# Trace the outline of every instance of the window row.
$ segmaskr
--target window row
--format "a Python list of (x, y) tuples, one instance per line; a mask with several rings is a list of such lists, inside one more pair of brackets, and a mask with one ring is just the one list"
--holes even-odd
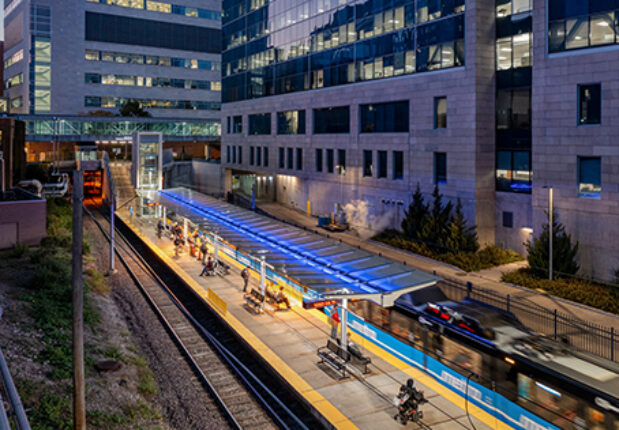
[[(363, 177), (387, 178), (388, 172), (388, 151), (382, 150), (375, 151), (376, 155), (376, 163), (374, 163), (374, 151), (370, 150), (363, 150)], [(403, 151), (392, 151), (392, 180), (402, 180), (404, 176), (404, 155)]]
[(553, 21), (549, 22), (549, 51), (554, 52), (598, 46), (615, 44), (619, 43), (619, 8), (618, 10), (599, 14), (584, 16)]
[(175, 14), (180, 15), (221, 21), (221, 12), (215, 10), (211, 10), (186, 6), (176, 5), (166, 2), (150, 0), (88, 0), (86, 1), (137, 9), (144, 9), (150, 11)]
[[(226, 163), (239, 164), (243, 163), (243, 146), (232, 146), (228, 145), (226, 148)], [(265, 148), (267, 152), (266, 151), (267, 156), (264, 159), (268, 160), (268, 148)], [(267, 166), (268, 162), (267, 160)]]
[(136, 54), (94, 50), (88, 49), (85, 52), (85, 59), (89, 61), (99, 61), (120, 63), (127, 64), (137, 64), (154, 65), (172, 67), (179, 67), (193, 69), (197, 69), (217, 71), (221, 70), (221, 63), (217, 61), (213, 61), (185, 58)]
[[(392, 102), (365, 104), (359, 105), (359, 132), (363, 134), (368, 133), (409, 133), (409, 101)], [(313, 134), (319, 134), (350, 133), (350, 106), (345, 106), (313, 109)], [(306, 110), (292, 110), (290, 111), (277, 112), (277, 135), (293, 135), (306, 133), (305, 121)], [(248, 115), (248, 135), (271, 135), (271, 113), (266, 113)], [(433, 128), (438, 129), (447, 127), (447, 97), (434, 97), (434, 119)], [(227, 134), (242, 134), (242, 116), (227, 116)]]
[[(269, 165), (269, 148), (265, 146), (263, 147), (259, 147), (249, 146), (249, 166), (268, 167)], [(302, 164), (302, 161), (299, 157), (299, 159)], [(298, 150), (302, 150), (299, 147)], [(301, 170), (301, 168), (298, 169)]]
[(147, 99), (142, 99), (115, 97), (85, 96), (85, 107), (116, 108), (121, 108), (127, 101), (138, 101), (143, 108), (162, 109), (176, 109), (199, 110), (221, 110), (221, 103), (217, 102), (203, 101), (173, 100)]
[(5, 88), (9, 88), (14, 87), (23, 83), (23, 73), (19, 73), (9, 78), (5, 81)]
[[(316, 172), (321, 172), (325, 171), (331, 174), (335, 173), (339, 175), (345, 175), (346, 167), (346, 150), (342, 149), (325, 149), (317, 148), (315, 151), (315, 168)], [(283, 148), (280, 148), (280, 154), (283, 154)], [(335, 158), (337, 154), (337, 165)], [(282, 163), (280, 158), (280, 169)]]
[[(268, 34), (286, 32), (285, 40), (294, 41), (311, 33), (325, 42), (329, 40), (336, 45), (343, 43), (340, 36), (350, 39), (351, 27), (357, 33), (358, 38), (368, 37), (411, 25), (424, 23), (464, 12), (465, 0), (369, 0), (355, 4), (345, 5), (346, 0), (312, 0), (303, 2), (295, 2), (277, 1), (270, 4), (268, 8), (259, 10), (239, 19), (230, 20), (225, 15), (223, 28), (225, 49), (230, 49), (241, 44), (246, 43)], [(330, 37), (334, 32), (336, 41)]]
[[(311, 57), (311, 63), (324, 65), (330, 54), (325, 53), (334, 48), (339, 48), (331, 52), (332, 59), (329, 64), (344, 64), (398, 52), (410, 51), (414, 52), (416, 48), (427, 47), (464, 39), (464, 19), (462, 14), (415, 27), (407, 26), (403, 28), (386, 31), (386, 27), (375, 28), (354, 27), (354, 24), (343, 25), (326, 36), (324, 32), (304, 28), (300, 35), (271, 34), (257, 43), (249, 43), (246, 50), (240, 47), (226, 50), (223, 55), (225, 77), (246, 70), (254, 70), (271, 64), (280, 63), (311, 54), (322, 53)], [(417, 47), (415, 43), (415, 32), (417, 36)], [(389, 18), (389, 22), (398, 21)]]
[(104, 14), (86, 11), (85, 20), (85, 40), (90, 41), (146, 46), (179, 50), (212, 53), (221, 53), (221, 37), (219, 29), (189, 25)]
[(561, 19), (570, 18), (591, 14), (606, 12), (619, 8), (619, 2), (616, 0), (548, 0), (548, 16), (550, 21)]
[(10, 56), (4, 63), (4, 67), (5, 69), (23, 60), (24, 52), (23, 54), (23, 49), (20, 49)]
[(221, 91), (221, 83), (218, 81), (206, 81), (186, 79), (180, 79), (157, 77), (151, 77), (127, 75), (89, 73), (85, 73), (85, 84), (92, 84), (114, 85), (127, 86), (151, 87), (164, 88), (205, 89), (203, 90)]

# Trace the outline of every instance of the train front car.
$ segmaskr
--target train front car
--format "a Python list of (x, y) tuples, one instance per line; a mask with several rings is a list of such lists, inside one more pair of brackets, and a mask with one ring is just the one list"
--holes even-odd
[(513, 314), (471, 299), (451, 301), (437, 285), (400, 296), (392, 308), (384, 308), (370, 301), (351, 302), (351, 309), (359, 319), (384, 333), (399, 351), (408, 351), (409, 363), (426, 371), (454, 391), (467, 397), (470, 401), (514, 428), (534, 429), (619, 429), (619, 366), (614, 362), (579, 351), (564, 342), (546, 338), (527, 329)]

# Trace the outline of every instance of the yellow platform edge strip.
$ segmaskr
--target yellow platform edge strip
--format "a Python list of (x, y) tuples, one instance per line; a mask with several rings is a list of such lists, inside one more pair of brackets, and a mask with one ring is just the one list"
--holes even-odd
[(162, 250), (130, 223), (121, 214), (116, 214), (133, 232), (137, 236), (171, 268), (175, 271), (178, 276), (210, 307), (216, 311), (246, 342), (270, 364), (272, 368), (276, 371), (310, 404), (332, 425), (336, 428), (353, 430), (358, 428), (343, 414), (291, 368), (276, 354), (237, 319), (228, 312), (224, 314), (208, 297), (207, 291), (190, 276)]

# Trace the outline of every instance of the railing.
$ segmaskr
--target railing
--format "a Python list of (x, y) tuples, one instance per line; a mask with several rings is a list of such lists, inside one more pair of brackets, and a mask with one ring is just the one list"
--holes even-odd
[(590, 353), (614, 361), (619, 361), (619, 339), (618, 334), (614, 327), (607, 327), (583, 320), (555, 309), (551, 310), (536, 304), (525, 298), (515, 297), (509, 294), (503, 295), (493, 291), (474, 286), (472, 283), (464, 283), (451, 279), (445, 279), (438, 284), (449, 299), (458, 301), (468, 297), (512, 313), (528, 328), (553, 339), (567, 343), (578, 350)]
[[(0, 351), (0, 372), (2, 380), (2, 385), (3, 391), (0, 400), (2, 404), (0, 408), (0, 428), (5, 429), (15, 428), (19, 430), (30, 430), (30, 426), (22, 404), (18, 393), (13, 381), (7, 364), (1, 350)], [(5, 408), (5, 397), (8, 404), (8, 412)]]

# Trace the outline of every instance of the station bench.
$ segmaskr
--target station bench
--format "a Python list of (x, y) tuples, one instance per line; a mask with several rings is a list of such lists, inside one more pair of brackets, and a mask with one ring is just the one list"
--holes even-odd
[(340, 375), (340, 379), (346, 378), (346, 365), (350, 360), (351, 356), (350, 353), (344, 350), (337, 344), (330, 339), (329, 338), (327, 345), (318, 349), (317, 354), (321, 360), (319, 363), (324, 363), (328, 365), (336, 371)]
[(363, 355), (359, 349), (355, 346), (347, 348), (351, 355), (351, 364), (358, 368), (365, 374), (370, 373), (368, 367), (371, 362), (370, 358)]
[(258, 290), (252, 288), (250, 292), (244, 295), (244, 298), (248, 305), (253, 311), (257, 313), (261, 313), (265, 298)]

